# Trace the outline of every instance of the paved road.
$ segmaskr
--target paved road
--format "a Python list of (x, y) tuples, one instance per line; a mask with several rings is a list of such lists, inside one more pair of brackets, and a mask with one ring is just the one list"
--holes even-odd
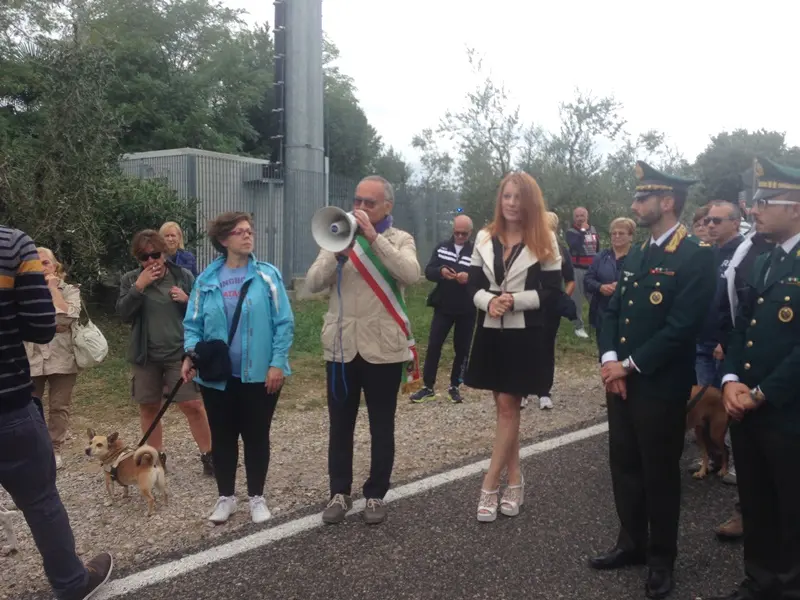
[[(516, 519), (500, 517), (494, 524), (480, 524), (474, 519), (481, 476), (477, 475), (390, 504), (390, 519), (381, 526), (368, 528), (356, 514), (343, 525), (317, 528), (124, 596), (129, 600), (278, 599), (410, 599), (473, 598), (618, 600), (643, 598), (643, 567), (608, 573), (593, 572), (586, 565), (587, 555), (607, 547), (615, 538), (617, 523), (612, 501), (607, 458), (606, 433), (527, 458), (523, 467), (528, 481), (525, 507)], [(730, 591), (741, 575), (741, 546), (716, 542), (711, 529), (729, 512), (736, 493), (716, 479), (696, 483), (684, 467), (684, 494), (675, 600)], [(687, 468), (694, 455), (693, 446), (684, 455)]]

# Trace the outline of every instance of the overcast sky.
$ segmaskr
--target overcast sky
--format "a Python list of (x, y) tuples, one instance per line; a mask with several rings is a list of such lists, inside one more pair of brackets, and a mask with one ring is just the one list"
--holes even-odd
[[(558, 103), (572, 99), (576, 87), (600, 95), (614, 95), (621, 104), (631, 135), (655, 128), (667, 134), (668, 141), (691, 160), (706, 147), (711, 135), (735, 128), (785, 130), (789, 144), (800, 145), (800, 92), (794, 59), (800, 54), (800, 0), (766, 0), (744, 3), (728, 0), (323, 0), (323, 29), (341, 50), (340, 70), (354, 78), (363, 110), (386, 144), (395, 146), (412, 162), (416, 157), (410, 146), (411, 136), (425, 127), (435, 126), (446, 110), (463, 107), (465, 94), (474, 87), (464, 50), (470, 46), (482, 53), (496, 80), (505, 84), (525, 119), (552, 131), (558, 128)], [(273, 23), (274, 7), (270, 0), (223, 0), (227, 5), (248, 10), (248, 20)]]

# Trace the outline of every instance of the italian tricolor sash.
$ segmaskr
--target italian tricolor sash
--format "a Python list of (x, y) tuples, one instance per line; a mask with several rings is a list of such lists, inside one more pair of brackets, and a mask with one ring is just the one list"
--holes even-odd
[(350, 251), (349, 257), (353, 265), (367, 283), (391, 316), (400, 327), (407, 339), (411, 358), (404, 365), (402, 384), (402, 390), (403, 394), (415, 391), (421, 384), (418, 353), (414, 339), (411, 332), (411, 326), (405, 301), (395, 280), (374, 252), (367, 241), (363, 236), (357, 236), (355, 243)]

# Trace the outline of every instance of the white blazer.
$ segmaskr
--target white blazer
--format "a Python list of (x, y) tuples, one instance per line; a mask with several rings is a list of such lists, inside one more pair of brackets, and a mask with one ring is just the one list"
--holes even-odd
[[(522, 250), (505, 275), (503, 283), (506, 292), (511, 294), (514, 299), (514, 311), (506, 312), (502, 320), (502, 327), (512, 329), (521, 329), (525, 327), (524, 311), (540, 309), (540, 298), (537, 290), (526, 290), (525, 285), (529, 269), (540, 261), (526, 246)], [(480, 289), (474, 294), (473, 301), (476, 307), (486, 313), (483, 326), (489, 328), (501, 328), (501, 319), (490, 317), (488, 311), (489, 302), (504, 290), (496, 281), (494, 270), (495, 256), (490, 234), (482, 229), (476, 236), (472, 258), (472, 267), (480, 267), (490, 283), (489, 290)], [(553, 250), (553, 257), (546, 263), (541, 263), (541, 271), (560, 271), (562, 259), (556, 237), (551, 231), (551, 243)]]

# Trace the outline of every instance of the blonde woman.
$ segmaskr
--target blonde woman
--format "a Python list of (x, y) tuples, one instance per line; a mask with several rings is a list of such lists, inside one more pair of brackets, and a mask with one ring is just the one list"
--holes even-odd
[[(474, 339), (464, 381), (470, 387), (493, 391), (497, 413), (497, 428), (491, 461), (482, 486), (477, 515), (479, 521), (488, 522), (496, 520), (498, 510), (508, 516), (517, 516), (524, 499), (524, 482), (520, 467), (519, 446), (520, 407), (523, 396), (536, 394), (547, 376), (542, 364), (547, 351), (548, 337), (545, 326), (547, 316), (562, 293), (561, 258), (555, 235), (549, 229), (541, 190), (535, 180), (523, 171), (506, 175), (498, 189), (494, 221), (476, 236), (469, 278), (474, 303), (478, 310)], [(507, 469), (508, 486), (500, 499), (500, 476)]]
[(191, 272), (194, 277), (198, 275), (196, 259), (192, 252), (185, 249), (183, 232), (179, 225), (175, 222), (170, 221), (163, 224), (159, 231), (165, 242), (167, 247), (167, 259), (176, 265), (186, 269)]
[(24, 343), (30, 366), (31, 377), (34, 384), (34, 392), (37, 397), (43, 398), (45, 387), (49, 387), (49, 409), (47, 423), (55, 455), (56, 468), (60, 469), (63, 465), (61, 450), (68, 431), (73, 388), (76, 382), (78, 368), (76, 363), (72, 339), (72, 324), (81, 314), (81, 299), (78, 287), (65, 282), (65, 274), (62, 264), (58, 262), (50, 249), (40, 246), (37, 250), (43, 267), (43, 271), (56, 311), (56, 334), (49, 344), (36, 344), (28, 342)]

